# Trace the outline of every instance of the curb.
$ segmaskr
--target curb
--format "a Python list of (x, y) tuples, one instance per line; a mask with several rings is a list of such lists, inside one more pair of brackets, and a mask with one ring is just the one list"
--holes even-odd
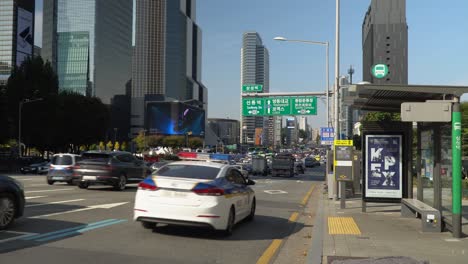
[(323, 214), (323, 187), (319, 190), (321, 191), (320, 196), (319, 203), (317, 209), (316, 219), (313, 227), (312, 234), (312, 242), (307, 254), (307, 258), (306, 263), (311, 264), (322, 264), (323, 244), (324, 217)]

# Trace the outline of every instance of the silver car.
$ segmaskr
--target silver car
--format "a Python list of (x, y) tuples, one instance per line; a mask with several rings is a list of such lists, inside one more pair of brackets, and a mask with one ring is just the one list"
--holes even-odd
[(73, 182), (73, 173), (75, 164), (80, 160), (80, 156), (78, 155), (67, 153), (63, 153), (59, 154), (55, 154), (52, 159), (50, 165), (47, 177), (47, 182), (50, 186), (56, 182), (65, 182), (72, 186)]

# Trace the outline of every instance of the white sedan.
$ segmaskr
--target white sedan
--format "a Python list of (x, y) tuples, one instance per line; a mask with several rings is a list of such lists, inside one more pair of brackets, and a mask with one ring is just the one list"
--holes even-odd
[(251, 221), (254, 217), (256, 206), (255, 192), (248, 186), (256, 184), (252, 180), (246, 179), (236, 167), (226, 164), (192, 161), (182, 161), (171, 163), (162, 167), (140, 183), (136, 196), (134, 208), (134, 220), (142, 222), (143, 228), (154, 229), (158, 223), (202, 227), (208, 227), (222, 231), (227, 235), (231, 234), (235, 224), (246, 218)]

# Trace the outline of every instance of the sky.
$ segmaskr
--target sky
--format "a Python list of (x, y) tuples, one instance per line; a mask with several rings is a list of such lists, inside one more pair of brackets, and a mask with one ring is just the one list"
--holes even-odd
[[(330, 42), (330, 86), (333, 82), (335, 39), (335, 0), (198, 0), (196, 21), (202, 30), (202, 81), (208, 89), (208, 117), (240, 119), (240, 52), (243, 33), (247, 31), (258, 31), (270, 53), (270, 92), (276, 92), (325, 92), (325, 50), (323, 46), (274, 41), (274, 37), (281, 36), (291, 39), (298, 39)], [(465, 14), (468, 9), (468, 1), (463, 0), (442, 1), (438, 0), (408, 0), (406, 17), (409, 29), (408, 70), (410, 84), (468, 85), (467, 45), (468, 41), (468, 19)], [(362, 81), (362, 22), (371, 0), (341, 0), (340, 47), (340, 75), (346, 75), (351, 64), (355, 70), (353, 82)], [(309, 123), (316, 128), (325, 125), (325, 105), (319, 99), (318, 108), (318, 115), (309, 118)], [(42, 19), (42, 0), (36, 0), (36, 42), (40, 44)]]

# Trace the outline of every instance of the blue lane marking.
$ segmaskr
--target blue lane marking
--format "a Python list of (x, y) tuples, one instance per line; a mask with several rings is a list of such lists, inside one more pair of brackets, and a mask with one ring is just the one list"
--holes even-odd
[(78, 230), (84, 228), (109, 222), (115, 221), (117, 219), (108, 219), (106, 220), (100, 221), (84, 225), (82, 225), (70, 228), (63, 229), (55, 231), (42, 234), (34, 235), (22, 238), (22, 240), (30, 240), (42, 238), (48, 236), (62, 233), (71, 231)]
[(120, 223), (128, 221), (126, 220), (116, 220), (110, 222), (104, 223), (97, 225), (92, 226), (80, 229), (74, 231), (70, 231), (65, 233), (49, 236), (40, 239), (36, 239), (36, 241), (40, 242), (44, 242), (68, 236), (79, 234), (95, 229)]

